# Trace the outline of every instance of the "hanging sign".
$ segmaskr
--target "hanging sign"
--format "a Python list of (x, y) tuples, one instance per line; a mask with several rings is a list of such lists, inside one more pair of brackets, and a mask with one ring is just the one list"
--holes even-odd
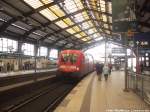
[(128, 32), (128, 29), (132, 29), (133, 31), (137, 31), (137, 26), (136, 17), (134, 11), (133, 12), (132, 7), (134, 4), (134, 0), (112, 0), (112, 14), (113, 28), (113, 32)]
[(137, 47), (137, 46), (143, 48), (150, 48), (150, 32), (146, 32), (148, 33), (141, 33), (135, 34), (134, 39), (134, 46)]

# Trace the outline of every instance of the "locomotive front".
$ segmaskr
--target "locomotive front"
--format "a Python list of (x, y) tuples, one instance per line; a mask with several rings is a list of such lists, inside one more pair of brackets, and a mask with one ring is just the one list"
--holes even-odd
[(62, 72), (67, 73), (71, 73), (78, 72), (80, 69), (80, 65), (79, 67), (80, 63), (79, 65), (80, 61), (80, 53), (79, 53), (76, 51), (68, 50), (64, 50), (66, 51), (61, 52), (59, 58), (59, 71)]

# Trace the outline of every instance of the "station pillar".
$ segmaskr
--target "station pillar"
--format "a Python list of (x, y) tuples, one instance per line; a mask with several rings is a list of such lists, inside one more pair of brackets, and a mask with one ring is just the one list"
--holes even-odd
[(22, 47), (23, 43), (20, 39), (18, 42), (18, 56), (19, 54), (18, 61), (18, 69), (21, 70), (23, 69), (22, 59), (23, 57)]
[(47, 58), (48, 59), (49, 59), (51, 50), (52, 49), (48, 47)]
[(105, 65), (107, 61), (107, 38), (105, 38)]
[[(39, 45), (39, 44), (38, 40), (34, 47), (34, 60), (35, 61), (34, 64), (35, 62), (34, 68), (36, 73), (37, 69), (37, 58)], [(40, 50), (40, 49), (39, 48), (39, 50)]]
[[(136, 52), (136, 73), (139, 74), (140, 73), (140, 69), (139, 56), (139, 49), (137, 45)], [(142, 60), (141, 61), (142, 63)]]
[(128, 62), (127, 49), (128, 48), (127, 45), (127, 36), (124, 32), (122, 35), (123, 39), (124, 37), (124, 42), (125, 56), (125, 66), (124, 70), (125, 76), (125, 86), (124, 91), (126, 92), (130, 91), (128, 89), (128, 71), (127, 66), (128, 68)]

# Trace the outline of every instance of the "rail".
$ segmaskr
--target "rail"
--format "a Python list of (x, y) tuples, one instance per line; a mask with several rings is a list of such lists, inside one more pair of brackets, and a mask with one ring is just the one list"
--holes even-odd
[(131, 89), (143, 99), (146, 103), (150, 104), (150, 76), (148, 75), (143, 74), (139, 74), (132, 72), (128, 72), (128, 88)]

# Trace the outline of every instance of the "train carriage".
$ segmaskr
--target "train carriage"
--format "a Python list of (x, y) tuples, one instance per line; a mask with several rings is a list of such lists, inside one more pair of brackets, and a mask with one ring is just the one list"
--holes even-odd
[(82, 51), (78, 50), (65, 50), (61, 51), (61, 52), (59, 56), (58, 66), (59, 74), (67, 76), (78, 77), (78, 78), (82, 77), (86, 74), (93, 71), (94, 69), (94, 61), (92, 56), (90, 55), (84, 54)]

